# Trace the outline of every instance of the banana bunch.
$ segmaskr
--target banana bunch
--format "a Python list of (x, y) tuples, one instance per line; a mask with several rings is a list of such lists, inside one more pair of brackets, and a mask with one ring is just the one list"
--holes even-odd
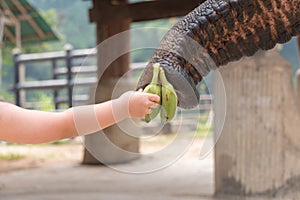
[[(157, 63), (153, 65), (153, 75), (151, 83), (147, 86), (145, 88), (143, 92), (147, 93), (156, 94), (160, 96), (160, 100), (159, 104), (156, 108), (152, 109), (151, 113), (146, 115), (144, 120), (148, 123), (156, 117), (159, 113), (160, 112), (161, 119), (163, 123), (166, 123), (171, 121), (174, 117), (176, 113), (178, 100), (174, 87), (169, 83), (165, 75), (163, 68), (161, 68), (159, 63)], [(158, 77), (160, 77), (161, 85), (159, 85), (158, 81)]]
[[(158, 82), (158, 78), (160, 69), (160, 65), (158, 63), (153, 65), (153, 75), (151, 83), (144, 88), (143, 92), (148, 93), (155, 94), (161, 97), (161, 87)], [(159, 106), (156, 106), (158, 107), (152, 109), (151, 113), (146, 115), (145, 117), (145, 121), (148, 123), (152, 120), (159, 114), (160, 110), (160, 106), (161, 102), (159, 102)]]
[(160, 68), (160, 78), (162, 86), (161, 87), (161, 100), (162, 106), (160, 114), (161, 118), (161, 119), (163, 122), (164, 123), (170, 122), (174, 117), (176, 113), (178, 100), (177, 95), (174, 88), (168, 81), (165, 75), (164, 69)]

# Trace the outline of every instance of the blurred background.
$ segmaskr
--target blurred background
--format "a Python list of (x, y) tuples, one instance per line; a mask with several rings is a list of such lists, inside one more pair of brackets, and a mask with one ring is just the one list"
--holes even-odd
[[(218, 187), (228, 189), (229, 195), (236, 194), (232, 190), (237, 191), (238, 195), (252, 196), (252, 190), (255, 198), (255, 189), (245, 189), (241, 186), (226, 179), (221, 183), (215, 180), (214, 130), (215, 126), (214, 97), (213, 92), (214, 76), (211, 74), (196, 86), (201, 96), (198, 108), (190, 110), (178, 109), (177, 118), (170, 123), (162, 127), (158, 120), (149, 125), (143, 124), (142, 133), (143, 139), (137, 141), (128, 139), (130, 144), (120, 144), (134, 150), (132, 152), (149, 153), (158, 151), (172, 142), (179, 135), (189, 148), (186, 154), (168, 170), (163, 170), (152, 175), (144, 175), (139, 177), (134, 181), (133, 175), (123, 174), (103, 167), (95, 157), (86, 148), (96, 149), (105, 144), (99, 143), (89, 148), (88, 142), (100, 138), (92, 137), (85, 141), (81, 138), (73, 138), (40, 145), (22, 145), (0, 141), (0, 199), (13, 199), (18, 195), (26, 199), (34, 199), (40, 197), (53, 197), (57, 199), (63, 199), (68, 196), (74, 199), (82, 198), (71, 192), (72, 188), (84, 197), (99, 199), (140, 199), (138, 191), (142, 191), (144, 197), (150, 198), (153, 194), (158, 199), (215, 199), (214, 193)], [(26, 0), (36, 10), (50, 28), (54, 35), (46, 41), (40, 40), (33, 42), (22, 42), (21, 48), (16, 51), (18, 44), (10, 40), (9, 35), (4, 33), (2, 48), (2, 62), (0, 96), (2, 100), (20, 105), (25, 108), (48, 111), (63, 110), (75, 105), (81, 105), (89, 103), (89, 85), (84, 85), (82, 89), (76, 90), (77, 100), (74, 95), (70, 100), (69, 89), (63, 86), (69, 83), (57, 81), (57, 86), (50, 86), (38, 81), (51, 80), (64, 80), (71, 81), (70, 76), (76, 75), (76, 67), (87, 65), (87, 72), (79, 73), (82, 78), (92, 84), (97, 70), (97, 61), (94, 49), (101, 39), (99, 33), (103, 29), (97, 28), (95, 21), (90, 22), (89, 11), (93, 6), (94, 1), (82, 0)], [(130, 23), (130, 29), (140, 29), (130, 35), (130, 46), (150, 46), (159, 42), (167, 31), (178, 21), (181, 17), (172, 17), (163, 19)], [(289, 63), (291, 68), (288, 72), (291, 78), (292, 86), (295, 90), (297, 83), (296, 73), (299, 67), (297, 41), (296, 37), (284, 45), (277, 45), (275, 49)], [(129, 59), (129, 77), (136, 82), (155, 49), (142, 49), (131, 52)], [(227, 157), (223, 155), (217, 170), (217, 175), (226, 173), (221, 170), (230, 168)], [(17, 83), (29, 83), (23, 85), (23, 89), (16, 90), (16, 68), (24, 78)], [(66, 66), (67, 52), (71, 53), (70, 61), (75, 73), (69, 72)], [(225, 145), (224, 149), (219, 148), (219, 152), (234, 148), (230, 140), (219, 144)], [(243, 137), (250, 132), (237, 128), (226, 131), (240, 133)], [(126, 165), (131, 158), (126, 158), (121, 154), (119, 160)], [(254, 125), (246, 130), (262, 133)], [(157, 135), (149, 135), (150, 130), (156, 130), (160, 128)], [(241, 162), (247, 160), (247, 151), (242, 151), (243, 158)], [(111, 28), (111, 35), (119, 31), (116, 27)], [(274, 184), (270, 188), (281, 189), (280, 184)], [(228, 116), (238, 120), (246, 116), (235, 116)], [(152, 163), (151, 159), (146, 161), (142, 159), (136, 162)], [(39, 186), (39, 177), (42, 177), (44, 186)], [(13, 5), (13, 0), (3, 0), (9, 5)], [(270, 198), (275, 192), (271, 191), (264, 199)], [(244, 168), (238, 176), (249, 172)], [(203, 154), (202, 148), (206, 143), (208, 147)], [(247, 146), (245, 142), (239, 144), (242, 149)], [(164, 155), (156, 158), (163, 160), (169, 155)], [(149, 32), (146, 27), (157, 28), (153, 31)], [(116, 130), (109, 130), (104, 134), (112, 134)], [(58, 179), (64, 185), (55, 186)], [(24, 180), (24, 184), (18, 183), (17, 179)], [(265, 192), (258, 192), (258, 196), (263, 196)], [(136, 3), (143, 1), (132, 1), (127, 3)], [(80, 181), (84, 182), (87, 186), (82, 186)], [(260, 115), (258, 110), (253, 116)], [(16, 1), (24, 5), (28, 5), (21, 1)], [(279, 124), (284, 120), (273, 122)], [(90, 167), (96, 163), (97, 168)], [(231, 138), (242, 138), (236, 135)], [(106, 150), (110, 156), (114, 154)], [(46, 184), (54, 184), (48, 188)], [(235, 199), (235, 197), (225, 197), (229, 199)], [(30, 11), (30, 6), (24, 8)], [(19, 97), (15, 98), (17, 90)], [(285, 129), (279, 133), (285, 134)], [(252, 157), (258, 157), (259, 152)], [(248, 102), (244, 98), (241, 102)], [(258, 142), (258, 146), (265, 145)], [(77, 181), (77, 188), (73, 183)], [(16, 15), (20, 14), (17, 8)], [(108, 188), (107, 183), (113, 186)], [(257, 120), (263, 119), (257, 116)], [(104, 188), (98, 188), (97, 184)], [(14, 12), (14, 6), (11, 11)]]

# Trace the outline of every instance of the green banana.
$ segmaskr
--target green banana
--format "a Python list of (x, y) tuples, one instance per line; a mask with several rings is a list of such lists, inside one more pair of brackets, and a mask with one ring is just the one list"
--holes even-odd
[(164, 69), (160, 68), (160, 78), (162, 86), (161, 87), (161, 92), (162, 94), (161, 99), (162, 107), (160, 115), (161, 113), (161, 118), (164, 124), (165, 123), (170, 122), (174, 117), (176, 113), (178, 100), (177, 95), (174, 88), (168, 81), (165, 75)]
[[(160, 64), (156, 63), (157, 64), (153, 64), (153, 75), (151, 83), (144, 88), (143, 92), (148, 93), (155, 94), (161, 97), (161, 87), (158, 82), (158, 78), (160, 69)], [(146, 115), (145, 117), (145, 121), (148, 123), (152, 120), (159, 114), (160, 110), (160, 102), (159, 102), (157, 107), (152, 109), (151, 113)]]

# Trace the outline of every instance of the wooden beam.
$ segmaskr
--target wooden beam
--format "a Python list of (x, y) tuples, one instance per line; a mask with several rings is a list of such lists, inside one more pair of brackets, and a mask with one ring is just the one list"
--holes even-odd
[(129, 18), (129, 12), (126, 10), (125, 9), (124, 5), (117, 5), (110, 3), (112, 2), (108, 0), (102, 1), (98, 1), (94, 0), (93, 3), (93, 8), (89, 10), (89, 16), (90, 22), (100, 22), (103, 24), (107, 24), (111, 21), (121, 20), (123, 18)]
[(90, 20), (92, 22), (96, 22), (107, 23), (121, 19), (127, 18), (134, 22), (167, 18), (180, 16), (184, 16), (195, 8), (205, 0), (190, 0), (186, 1), (178, 0), (158, 0), (156, 1), (151, 1), (135, 3), (127, 4), (114, 4), (107, 2), (98, 1), (94, 1), (94, 7), (89, 10)]
[(131, 17), (134, 22), (150, 20), (151, 20), (174, 17), (183, 16), (187, 14), (198, 6), (203, 0), (184, 0), (186, 1), (180, 0), (164, 0), (160, 1), (148, 2), (140, 3), (136, 3), (129, 6)]
[(11, 11), (6, 2), (4, 1), (0, 1), (0, 5), (2, 6), (5, 17), (8, 18), (16, 24), (17, 22), (18, 24), (18, 21), (14, 15)]
[(15, 26), (15, 22), (12, 20), (6, 17), (4, 19), (4, 24), (7, 25), (11, 26)]
[(32, 15), (26, 14), (22, 14), (17, 16), (17, 18), (19, 21), (23, 21), (30, 20), (35, 17), (39, 17), (38, 16), (37, 12), (36, 14), (30, 14)]
[[(45, 34), (44, 33), (35, 22), (32, 18), (31, 16), (29, 19), (28, 17), (28, 21), (33, 28), (37, 33), (40, 38), (45, 38)], [(13, 2), (15, 5), (20, 11), (23, 15), (26, 15), (26, 11), (22, 6), (18, 0), (13, 0)]]
[(10, 41), (14, 43), (16, 40), (15, 35), (14, 37), (13, 33), (11, 33), (9, 29), (5, 27), (4, 30), (5, 36), (9, 38)]
[[(28, 40), (32, 40), (36, 39), (36, 36), (34, 35), (30, 35), (26, 36), (23, 36), (22, 38), (22, 42), (26, 42)], [(46, 37), (53, 36), (53, 33), (51, 32), (47, 32), (49, 33), (44, 33), (44, 39)], [(42, 37), (41, 39), (43, 39)]]

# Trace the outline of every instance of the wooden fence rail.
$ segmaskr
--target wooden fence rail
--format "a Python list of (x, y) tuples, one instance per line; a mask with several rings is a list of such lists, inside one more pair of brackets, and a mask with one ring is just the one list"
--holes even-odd
[[(14, 67), (14, 85), (13, 89), (15, 93), (15, 101), (16, 105), (23, 107), (21, 100), (21, 91), (34, 90), (49, 90), (53, 91), (53, 96), (55, 107), (55, 109), (59, 109), (59, 105), (62, 103), (68, 103), (69, 108), (73, 106), (73, 101), (84, 101), (88, 100), (88, 96), (81, 95), (73, 97), (72, 90), (73, 87), (76, 83), (76, 86), (86, 86), (91, 85), (97, 83), (97, 77), (93, 76), (89, 77), (77, 78), (75, 82), (75, 74), (97, 74), (97, 66), (76, 66), (73, 61), (78, 58), (85, 59), (89, 57), (96, 57), (96, 49), (90, 49), (72, 50), (72, 48), (66, 48), (66, 51), (61, 51), (45, 53), (25, 54), (21, 54), (15, 53), (13, 57)], [(35, 62), (46, 62), (51, 63), (52, 69), (52, 79), (48, 80), (32, 81), (21, 81), (20, 67), (26, 64)], [(58, 91), (66, 88), (67, 92), (67, 98), (63, 97), (59, 97)], [(66, 65), (63, 67), (58, 67), (57, 65), (58, 61), (63, 61)], [(65, 78), (60, 78), (65, 75)]]

